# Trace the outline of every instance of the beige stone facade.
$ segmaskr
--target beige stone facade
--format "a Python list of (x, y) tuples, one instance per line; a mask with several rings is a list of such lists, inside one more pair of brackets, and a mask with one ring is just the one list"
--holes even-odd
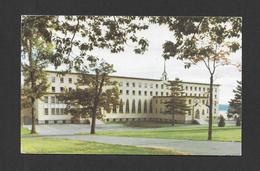
[[(111, 80), (117, 81), (120, 92), (120, 98), (119, 100), (123, 102), (123, 106), (118, 106), (109, 113), (103, 110), (104, 117), (104, 121), (120, 121), (143, 120), (150, 120), (171, 121), (171, 115), (164, 114), (159, 111), (159, 108), (163, 108), (163, 104), (155, 104), (156, 100), (167, 98), (170, 93), (165, 84), (168, 82), (158, 79), (152, 79), (116, 76), (111, 76)], [(72, 116), (64, 113), (65, 104), (60, 103), (55, 97), (65, 89), (74, 89), (79, 75), (76, 73), (72, 73), (64, 75), (57, 75), (58, 72), (50, 71), (46, 71), (48, 74), (48, 79), (51, 84), (47, 94), (43, 97), (43, 100), (36, 100), (36, 115), (39, 124), (50, 123), (70, 123)], [(206, 105), (209, 86), (208, 84), (187, 82), (181, 82), (185, 93), (184, 95), (187, 100), (187, 104), (193, 107), (195, 102), (199, 104), (194, 107), (194, 112), (192, 111), (184, 116), (176, 116), (177, 122), (190, 122), (194, 113), (197, 117), (207, 119), (208, 115), (208, 110)], [(218, 113), (219, 85), (214, 85), (213, 94), (214, 101), (213, 115), (217, 115)]]

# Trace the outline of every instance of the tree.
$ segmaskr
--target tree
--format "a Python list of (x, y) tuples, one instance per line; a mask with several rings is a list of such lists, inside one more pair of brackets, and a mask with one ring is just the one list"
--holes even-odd
[[(54, 45), (55, 53), (47, 58), (55, 67), (66, 66), (64, 72), (70, 72), (72, 69), (79, 70), (80, 66), (83, 62), (86, 56), (91, 55), (91, 51), (98, 49), (108, 49), (112, 53), (116, 53), (124, 51), (125, 45), (129, 45), (133, 46), (134, 52), (140, 54), (144, 53), (147, 49), (148, 45), (148, 41), (143, 37), (136, 36), (136, 32), (148, 29), (148, 25), (144, 23), (140, 23), (139, 21), (144, 19), (144, 17), (128, 16), (22, 16), (22, 28), (26, 25), (34, 25), (44, 39), (49, 41)], [(76, 51), (79, 53), (72, 53)]]
[(228, 114), (232, 115), (237, 114), (240, 116), (237, 118), (236, 119), (236, 125), (239, 126), (242, 124), (240, 123), (242, 118), (242, 81), (237, 81), (238, 86), (237, 84), (237, 86), (235, 90), (234, 88), (233, 92), (235, 96), (233, 100), (232, 98), (229, 102), (229, 105)]
[(31, 134), (36, 133), (35, 124), (35, 115), (34, 108), (36, 100), (41, 98), (46, 92), (49, 86), (46, 74), (44, 70), (47, 66), (47, 62), (45, 59), (52, 55), (53, 49), (48, 36), (44, 36), (46, 30), (42, 29), (38, 29), (38, 25), (44, 25), (46, 20), (41, 18), (37, 18), (40, 20), (35, 20), (33, 17), (30, 21), (28, 18), (22, 18), (23, 22), (22, 24), (21, 37), (21, 50), (22, 54), (21, 55), (23, 60), (21, 65), (22, 69), (21, 68), (24, 78), (24, 89), (23, 87), (24, 94), (27, 99), (23, 105), (31, 107), (32, 123)]
[(169, 81), (169, 84), (166, 84), (169, 89), (170, 89), (171, 93), (171, 94), (168, 101), (167, 99), (164, 103), (166, 109), (165, 113), (169, 114), (169, 112), (172, 116), (172, 124), (174, 127), (175, 123), (175, 116), (176, 114), (185, 115), (187, 111), (191, 110), (190, 109), (189, 106), (187, 106), (185, 97), (182, 95), (184, 94), (183, 89), (181, 84), (181, 80), (177, 79), (173, 81)]
[(225, 120), (223, 116), (221, 115), (220, 114), (219, 124), (218, 122), (218, 127), (224, 127), (225, 125)]
[[(199, 16), (197, 17), (151, 17), (150, 21), (153, 23), (165, 24), (168, 26), (169, 30), (173, 32), (174, 36), (174, 40), (170, 41), (166, 41), (163, 45), (164, 53), (163, 51), (163, 56), (165, 59), (174, 58), (184, 61), (185, 68), (188, 68), (192, 65), (202, 62), (205, 66), (207, 70), (210, 75), (210, 90), (209, 117), (208, 140), (212, 140), (212, 126), (213, 92), (213, 80), (216, 69), (220, 66), (227, 65), (231, 64), (229, 57), (230, 53), (235, 52), (239, 49), (241, 43), (239, 39), (241, 34), (242, 20), (240, 17), (205, 17)], [(239, 67), (239, 64), (233, 64)]]
[[(113, 65), (109, 64), (102, 60), (100, 63), (97, 58), (93, 57), (89, 57), (88, 60), (91, 63), (83, 69), (77, 83), (77, 87), (75, 90), (67, 91), (63, 94), (59, 96), (59, 100), (64, 101), (67, 105), (65, 111), (70, 113), (75, 116), (79, 116), (84, 118), (91, 117), (92, 122), (91, 123), (91, 129), (90, 133), (95, 135), (95, 128), (96, 118), (103, 118), (102, 111), (101, 113), (102, 108), (108, 112), (110, 112), (112, 107), (119, 105), (119, 91), (117, 87), (117, 82), (110, 80), (109, 75), (114, 72)], [(92, 76), (89, 72), (95, 73)]]

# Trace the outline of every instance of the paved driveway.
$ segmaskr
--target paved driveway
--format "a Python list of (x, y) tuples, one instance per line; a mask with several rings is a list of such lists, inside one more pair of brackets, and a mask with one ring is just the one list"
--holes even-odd
[(129, 145), (133, 146), (148, 147), (172, 148), (180, 151), (189, 153), (193, 155), (209, 155), (240, 156), (241, 154), (241, 143), (237, 142), (227, 142), (205, 141), (197, 141), (185, 140), (165, 139), (145, 138), (123, 137), (98, 136), (96, 135), (73, 135), (75, 136), (69, 135), (71, 136), (51, 136), (51, 138), (63, 138), (75, 140), (89, 141), (96, 142), (112, 144)]
[[(76, 133), (83, 132), (90, 132), (90, 125), (84, 124), (48, 124), (44, 125), (36, 125), (36, 130), (39, 135), (72, 135)], [(98, 124), (97, 123), (96, 128), (97, 131), (102, 130), (136, 130), (147, 129), (151, 129), (151, 128), (141, 128), (129, 127), (125, 126), (122, 124)], [(22, 127), (25, 127), (29, 129), (31, 129), (31, 125), (25, 125)], [(156, 129), (157, 128), (153, 128), (152, 129)]]

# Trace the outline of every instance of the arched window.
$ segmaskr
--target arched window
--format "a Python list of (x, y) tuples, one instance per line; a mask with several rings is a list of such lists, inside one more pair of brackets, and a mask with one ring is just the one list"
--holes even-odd
[(136, 113), (135, 102), (135, 100), (133, 98), (132, 105), (132, 113)]
[(202, 115), (206, 114), (205, 113), (204, 108), (202, 111)]
[(144, 113), (147, 113), (147, 101), (145, 99), (144, 104)]
[(150, 104), (149, 108), (150, 106), (149, 111), (151, 113), (153, 113), (152, 102), (152, 100), (150, 100)]
[(117, 108), (115, 104), (113, 106), (113, 113), (117, 113)]
[(119, 112), (119, 113), (123, 113), (123, 103), (122, 99), (120, 99)]
[(141, 100), (139, 98), (138, 105), (138, 113), (141, 113)]
[(127, 98), (126, 103), (126, 107), (125, 112), (128, 113), (129, 113), (129, 100)]

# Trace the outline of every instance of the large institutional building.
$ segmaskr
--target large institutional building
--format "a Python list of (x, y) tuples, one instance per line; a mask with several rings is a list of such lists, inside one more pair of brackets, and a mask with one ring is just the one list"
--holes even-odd
[[(110, 79), (118, 82), (118, 86), (120, 91), (120, 99), (121, 105), (114, 107), (110, 113), (103, 111), (104, 117), (104, 121), (134, 121), (143, 120), (172, 121), (172, 115), (165, 113), (165, 108), (164, 101), (170, 98), (170, 91), (164, 84), (168, 82), (165, 70), (161, 79), (155, 79), (141, 78), (118, 76), (110, 76)], [(46, 71), (48, 74), (48, 78), (50, 85), (48, 92), (43, 98), (43, 100), (37, 100), (35, 104), (36, 117), (38, 124), (65, 123), (71, 123), (72, 115), (64, 113), (64, 109), (67, 105), (60, 103), (56, 97), (58, 95), (66, 89), (72, 89), (76, 88), (75, 82), (76, 84), (79, 74), (77, 73), (71, 73), (62, 76), (56, 71)], [(209, 84), (189, 82), (182, 82), (182, 86), (184, 91), (184, 95), (186, 102), (190, 107), (190, 110), (184, 115), (177, 114), (175, 117), (176, 123), (187, 123), (191, 122), (195, 119), (201, 119), (208, 120), (209, 110), (207, 106), (209, 94)], [(214, 84), (213, 89), (213, 116), (218, 116), (219, 90), (219, 85)]]

